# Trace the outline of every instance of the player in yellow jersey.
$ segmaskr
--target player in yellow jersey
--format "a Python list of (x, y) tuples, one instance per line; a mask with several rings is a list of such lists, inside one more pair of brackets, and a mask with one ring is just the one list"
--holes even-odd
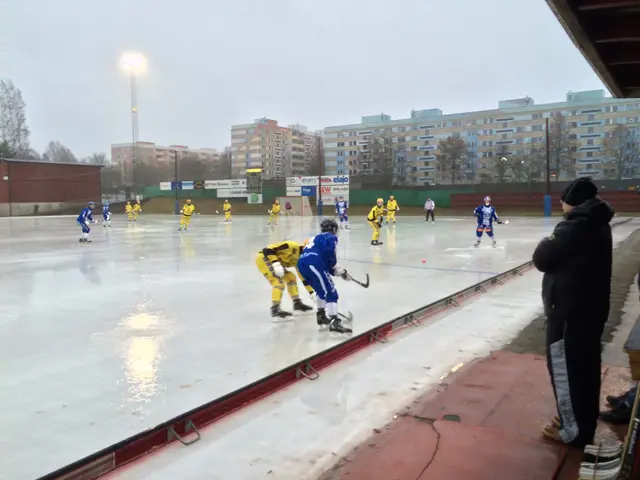
[(367, 218), (369, 224), (373, 230), (371, 245), (374, 246), (381, 245), (384, 243), (379, 241), (381, 227), (385, 211), (384, 205), (384, 201), (382, 198), (378, 198), (375, 206), (373, 206), (368, 215)]
[(395, 226), (396, 223), (395, 216), (397, 210), (398, 211), (399, 211), (399, 207), (396, 200), (395, 200), (394, 196), (390, 196), (386, 207), (387, 211), (386, 224), (388, 225), (391, 220)]
[(224, 215), (225, 215), (224, 220), (226, 224), (226, 222), (230, 222), (232, 221), (231, 210), (232, 208), (230, 203), (226, 198), (224, 201), (223, 207)]
[(129, 200), (126, 204), (125, 207), (125, 213), (127, 214), (128, 220), (128, 221), (132, 221), (132, 213), (133, 209)]
[(185, 204), (180, 212), (182, 215), (180, 222), (179, 230), (187, 230), (190, 220), (194, 212), (195, 208), (190, 199), (187, 199)]
[(138, 201), (137, 199), (136, 204), (133, 205), (132, 210), (133, 221), (136, 222), (139, 215), (142, 211), (141, 203), (139, 199)]
[(269, 211), (269, 218), (268, 225), (272, 225), (271, 224), (273, 220), (275, 226), (278, 224), (278, 216), (280, 215), (281, 209), (280, 205), (278, 200), (276, 200)]
[(284, 318), (292, 315), (292, 313), (281, 310), (280, 305), (285, 285), (293, 301), (293, 311), (306, 312), (313, 310), (313, 308), (304, 304), (299, 297), (296, 275), (288, 269), (295, 269), (304, 286), (310, 294), (315, 293), (297, 269), (297, 263), (303, 246), (293, 241), (286, 241), (269, 245), (260, 251), (256, 257), (256, 264), (259, 270), (272, 286), (272, 297), (271, 316), (277, 318)]

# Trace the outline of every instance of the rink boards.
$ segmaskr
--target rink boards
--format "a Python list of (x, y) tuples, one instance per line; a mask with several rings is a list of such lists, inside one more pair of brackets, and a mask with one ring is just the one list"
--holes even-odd
[(287, 367), (257, 381), (174, 418), (154, 428), (134, 436), (40, 478), (40, 480), (69, 479), (95, 479), (147, 454), (176, 441), (188, 446), (200, 440), (201, 436), (199, 430), (226, 416), (298, 381), (313, 381), (318, 378), (321, 370), (362, 349), (380, 343), (386, 343), (388, 336), (407, 326), (417, 326), (428, 317), (439, 313), (446, 309), (459, 307), (461, 303), (478, 294), (486, 293), (488, 289), (497, 287), (531, 269), (533, 263), (529, 261), (508, 271), (478, 283), (447, 297), (401, 316), (353, 337), (335, 346)]

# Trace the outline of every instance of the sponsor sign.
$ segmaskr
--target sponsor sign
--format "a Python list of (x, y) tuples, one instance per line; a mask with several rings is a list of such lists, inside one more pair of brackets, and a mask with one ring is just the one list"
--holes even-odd
[(204, 181), (194, 181), (193, 184), (194, 186), (192, 187), (196, 190), (200, 190), (204, 189)]
[(183, 187), (182, 186), (181, 182), (171, 182), (171, 190), (179, 190)]
[(321, 176), (321, 185), (349, 185), (349, 175), (334, 175), (330, 176)]
[(302, 187), (289, 187), (289, 185), (286, 189), (286, 196), (300, 196), (302, 195), (301, 191)]
[(172, 182), (160, 182), (160, 190), (172, 190)]
[(293, 177), (287, 177), (286, 182), (286, 186), (289, 187), (314, 186), (318, 185), (318, 176), (295, 176)]
[(315, 196), (317, 187), (315, 186), (302, 186), (301, 189), (301, 195), (304, 196)]
[(322, 196), (327, 195), (327, 196), (334, 195), (342, 195), (349, 194), (349, 187), (341, 185), (328, 185), (326, 186), (324, 185), (320, 187)]
[(217, 189), (221, 188), (225, 189), (246, 187), (246, 179), (231, 179), (229, 180), (206, 180), (204, 183), (206, 189)]
[(263, 202), (263, 195), (261, 194), (251, 193), (250, 195), (249, 193), (247, 199), (249, 204), (262, 204)]
[(223, 189), (217, 188), (217, 198), (242, 198), (247, 196), (246, 188), (228, 189)]
[(185, 181), (181, 182), (181, 189), (184, 190), (193, 190), (194, 188), (194, 182), (192, 181)]
[(324, 205), (331, 204), (335, 203), (337, 198), (341, 196), (348, 202), (349, 200), (349, 185), (322, 185), (320, 188), (320, 194), (317, 199), (318, 201), (321, 199)]

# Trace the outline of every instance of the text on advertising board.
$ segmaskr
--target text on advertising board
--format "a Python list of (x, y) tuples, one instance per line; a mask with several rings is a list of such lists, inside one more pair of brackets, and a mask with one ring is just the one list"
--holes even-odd
[(344, 185), (349, 184), (349, 176), (347, 175), (339, 175), (335, 176), (322, 176), (321, 179), (321, 183), (324, 184), (331, 184)]

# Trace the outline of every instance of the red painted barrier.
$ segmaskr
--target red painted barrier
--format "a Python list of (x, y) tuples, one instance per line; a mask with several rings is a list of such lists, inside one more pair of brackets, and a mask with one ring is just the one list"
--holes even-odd
[[(451, 208), (467, 208), (471, 209), (475, 208), (482, 203), (483, 198), (488, 195), (492, 198), (492, 202), (498, 210), (512, 209), (533, 210), (543, 210), (543, 201), (544, 195), (537, 193), (502, 193), (492, 194), (490, 191), (485, 193), (463, 194), (451, 194)], [(636, 192), (624, 191), (604, 191), (600, 193), (600, 197), (612, 205), (617, 212), (640, 212), (640, 194)], [(551, 194), (553, 210), (560, 211), (560, 194)]]

